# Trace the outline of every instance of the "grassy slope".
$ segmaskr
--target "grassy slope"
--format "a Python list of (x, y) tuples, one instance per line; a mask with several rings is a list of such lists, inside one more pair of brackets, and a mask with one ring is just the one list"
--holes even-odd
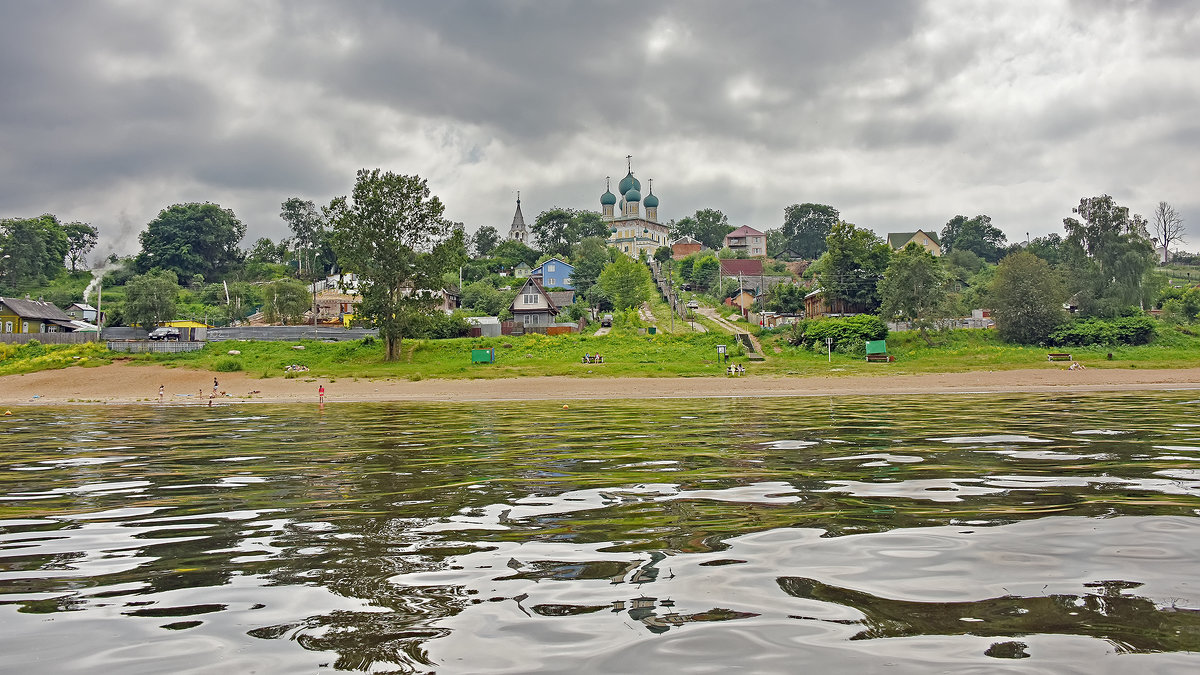
[[(203, 351), (184, 354), (116, 355), (96, 344), (28, 347), (0, 346), (0, 375), (79, 365), (98, 365), (118, 359), (210, 370), (237, 368), (262, 377), (282, 377), (287, 364), (307, 365), (312, 374), (333, 377), (400, 378), (490, 378), (554, 375), (589, 377), (681, 377), (722, 375), (725, 369), (715, 362), (716, 343), (734, 344), (726, 333), (641, 335), (635, 327), (618, 325), (610, 336), (578, 335), (404, 341), (402, 361), (385, 363), (381, 342), (365, 345), (359, 341), (328, 343), (305, 341), (299, 351), (292, 342), (226, 342), (209, 344)], [(734, 360), (746, 364), (751, 374), (794, 375), (930, 373), (1065, 367), (1063, 363), (1047, 363), (1044, 348), (1000, 344), (993, 331), (956, 330), (931, 334), (936, 346), (930, 348), (916, 333), (895, 333), (888, 337), (889, 352), (898, 358), (894, 363), (865, 363), (861, 356), (834, 352), (830, 363), (823, 352), (810, 352), (787, 345), (780, 335), (762, 335), (767, 361), (749, 364), (743, 356), (735, 353)], [(1076, 360), (1090, 368), (1163, 368), (1200, 366), (1200, 339), (1166, 327), (1155, 344), (1137, 347), (1094, 347), (1069, 349)], [(470, 364), (470, 349), (494, 346), (498, 360), (493, 364)], [(583, 353), (603, 353), (605, 364), (580, 364)], [(241, 350), (241, 355), (227, 356), (229, 349)]]

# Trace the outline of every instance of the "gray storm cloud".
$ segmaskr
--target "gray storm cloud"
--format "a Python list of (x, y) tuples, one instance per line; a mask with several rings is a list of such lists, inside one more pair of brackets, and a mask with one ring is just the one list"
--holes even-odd
[(278, 204), (292, 195), (323, 202), (348, 191), (358, 167), (422, 174), (447, 204), (449, 216), (470, 226), (506, 226), (516, 188), (530, 217), (553, 205), (596, 209), (606, 176), (623, 173), (625, 155), (632, 154), (638, 177), (654, 178), (663, 218), (679, 218), (701, 208), (722, 208), (734, 223), (776, 228), (788, 203), (811, 201), (833, 204), (848, 219), (879, 232), (939, 228), (955, 214), (988, 213), (1013, 241), (1058, 230), (1078, 198), (1105, 193), (1144, 215), (1160, 200), (1171, 201), (1187, 219), (1190, 248), (1200, 248), (1200, 89), (1194, 85), (1200, 59), (1200, 10), (1191, 3), (664, 2), (410, 2), (122, 2), (0, 2), (0, 144), (0, 218), (51, 212), (100, 226), (103, 247), (129, 253), (138, 246), (128, 224), (143, 225), (172, 202), (214, 201), (234, 210), (248, 225), (248, 238), (285, 235)]

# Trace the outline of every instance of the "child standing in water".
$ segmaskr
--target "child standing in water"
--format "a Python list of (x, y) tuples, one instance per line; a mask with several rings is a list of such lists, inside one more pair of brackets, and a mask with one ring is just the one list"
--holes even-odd
[(319, 400), (322, 404), (324, 402), (325, 390), (323, 384), (319, 386), (318, 392), (319, 396)]

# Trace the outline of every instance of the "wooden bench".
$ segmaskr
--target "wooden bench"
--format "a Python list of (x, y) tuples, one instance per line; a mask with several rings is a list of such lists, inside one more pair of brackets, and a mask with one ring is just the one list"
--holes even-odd
[(1047, 361), (1073, 361), (1072, 357), (1070, 353), (1047, 353)]
[(744, 375), (745, 373), (744, 367), (739, 364), (731, 364), (727, 369), (727, 373), (730, 375)]
[(581, 363), (604, 363), (603, 356), (598, 354), (596, 355), (585, 354), (581, 359)]
[(894, 362), (894, 357), (890, 355), (886, 354), (869, 354), (865, 356), (867, 362)]

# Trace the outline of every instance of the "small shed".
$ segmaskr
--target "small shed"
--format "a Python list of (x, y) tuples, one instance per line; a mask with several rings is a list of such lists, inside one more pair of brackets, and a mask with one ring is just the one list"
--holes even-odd
[(188, 320), (172, 320), (174, 321), (160, 322), (157, 326), (178, 328), (180, 332), (180, 341), (206, 341), (207, 337), (207, 330), (210, 326), (204, 323)]

